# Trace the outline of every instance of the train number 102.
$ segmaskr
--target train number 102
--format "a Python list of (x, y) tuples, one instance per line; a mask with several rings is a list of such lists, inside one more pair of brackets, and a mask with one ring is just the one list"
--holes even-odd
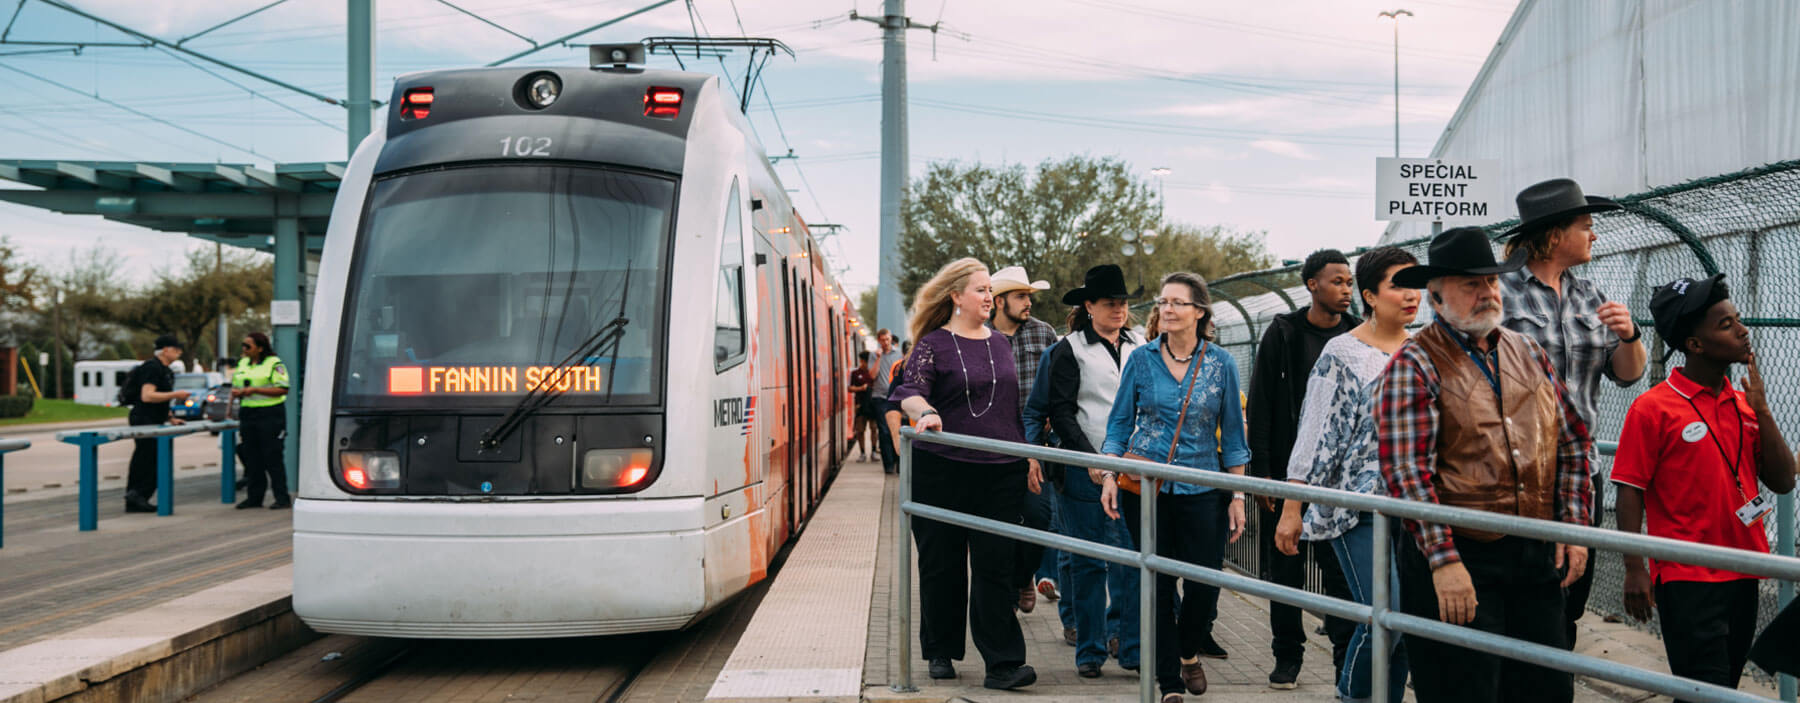
[(522, 136), (518, 137), (505, 137), (501, 139), (502, 145), (502, 156), (516, 156), (520, 157), (537, 156), (550, 156), (550, 148), (553, 142), (551, 138)]

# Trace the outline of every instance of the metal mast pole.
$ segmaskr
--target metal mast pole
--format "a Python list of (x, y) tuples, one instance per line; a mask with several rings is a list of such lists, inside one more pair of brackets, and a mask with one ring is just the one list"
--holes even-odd
[(1394, 22), (1394, 92), (1395, 96), (1394, 105), (1394, 154), (1396, 158), (1400, 157), (1400, 120), (1399, 101), (1400, 97), (1398, 39), (1399, 20), (1401, 16), (1414, 16), (1410, 11), (1403, 9), (1397, 9), (1390, 11), (1383, 11), (1378, 14), (1379, 17), (1392, 18)]
[(353, 155), (357, 147), (371, 131), (373, 105), (372, 90), (374, 82), (373, 69), (375, 49), (374, 31), (375, 0), (347, 0), (347, 94), (346, 105), (348, 112), (346, 158)]
[(908, 26), (903, 0), (885, 0), (883, 21), (884, 49), (882, 77), (883, 85), (882, 151), (880, 192), (880, 253), (877, 301), (877, 325), (894, 331), (896, 337), (901, 337), (906, 326), (904, 306), (898, 286), (900, 267), (898, 248), (903, 193), (907, 186), (909, 158), (907, 137), (906, 62), (905, 34)]

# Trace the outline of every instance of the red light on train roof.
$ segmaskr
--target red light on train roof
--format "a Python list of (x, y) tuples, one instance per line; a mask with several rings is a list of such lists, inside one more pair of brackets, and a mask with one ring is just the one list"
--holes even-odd
[(429, 115), (431, 107), (434, 101), (433, 87), (410, 88), (404, 93), (400, 111), (402, 119), (424, 119)]
[(652, 87), (647, 90), (644, 100), (644, 116), (649, 117), (671, 119), (678, 117), (680, 112), (683, 99), (682, 89), (669, 87)]

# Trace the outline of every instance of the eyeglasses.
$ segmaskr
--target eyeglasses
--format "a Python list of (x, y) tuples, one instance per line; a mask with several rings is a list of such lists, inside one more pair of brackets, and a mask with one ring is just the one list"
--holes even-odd
[(1153, 305), (1158, 308), (1178, 308), (1184, 306), (1199, 309), (1203, 307), (1201, 304), (1189, 301), (1165, 299), (1160, 298), (1153, 301)]
[(251, 349), (253, 348), (251, 344), (247, 343), (244, 343), (239, 346), (243, 349)]

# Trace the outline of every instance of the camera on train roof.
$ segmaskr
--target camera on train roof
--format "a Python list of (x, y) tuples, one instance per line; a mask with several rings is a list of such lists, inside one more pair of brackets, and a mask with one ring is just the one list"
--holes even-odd
[(642, 42), (636, 43), (608, 44), (590, 44), (590, 68), (597, 69), (609, 68), (622, 69), (632, 66), (644, 66), (647, 62), (647, 50)]

